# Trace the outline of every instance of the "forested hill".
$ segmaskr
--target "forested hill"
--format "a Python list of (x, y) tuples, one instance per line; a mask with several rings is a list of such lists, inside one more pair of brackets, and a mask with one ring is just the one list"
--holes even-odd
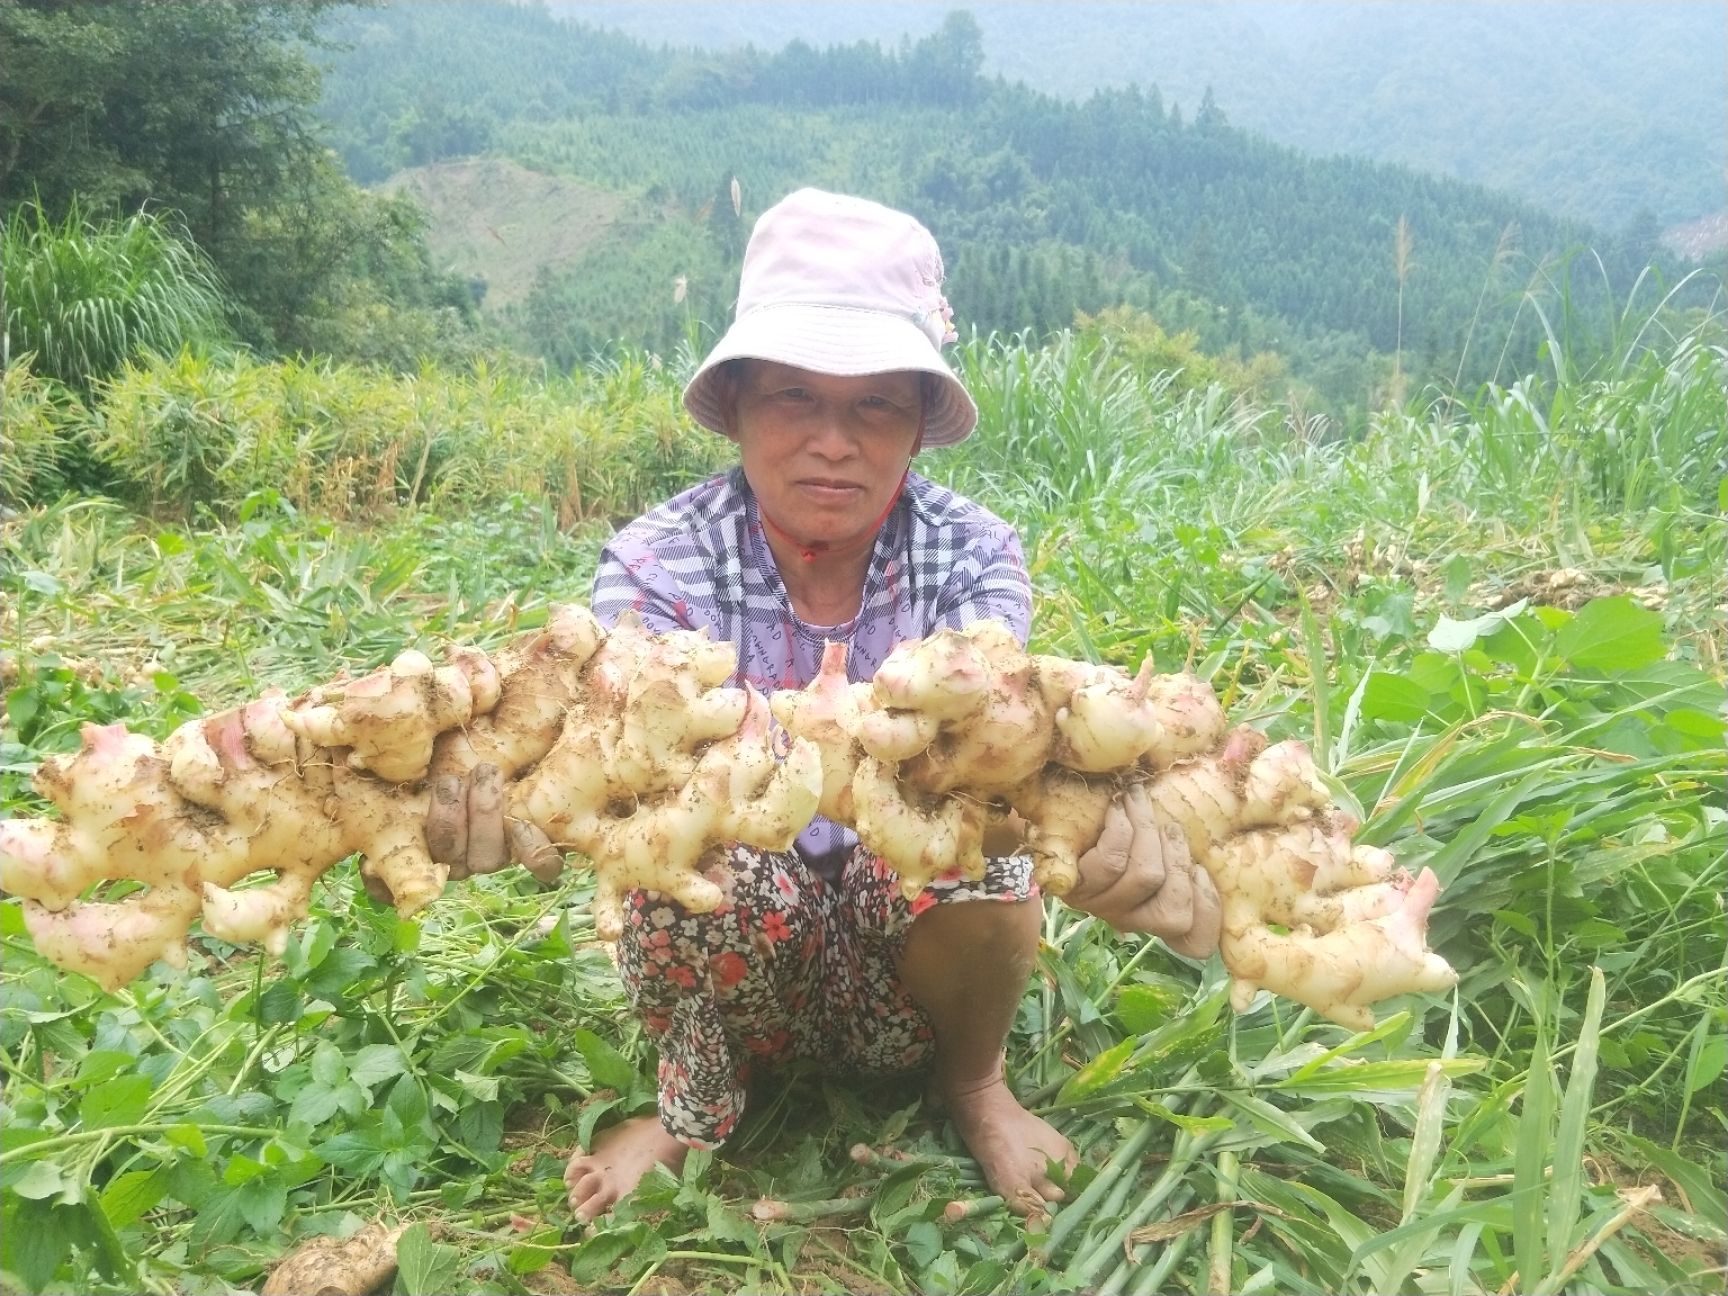
[[(728, 317), (737, 261), (753, 215), (792, 187), (808, 183), (862, 192), (919, 212), (945, 246), (961, 327), (1044, 330), (1071, 324), (1075, 313), (1126, 304), (1150, 310), (1166, 329), (1192, 328), (1209, 348), (1279, 352), (1331, 400), (1358, 403), (1395, 367), (1407, 377), (1481, 378), (1534, 362), (1538, 331), (1528, 312), (1513, 326), (1522, 290), (1557, 275), (1563, 253), (1591, 244), (1621, 291), (1659, 250), (1561, 222), (1503, 194), (1360, 159), (1315, 159), (1234, 128), (1210, 100), (1188, 116), (1135, 89), (1100, 92), (1078, 104), (983, 76), (982, 33), (967, 13), (953, 13), (932, 36), (888, 51), (871, 42), (817, 49), (797, 42), (776, 53), (656, 49), (521, 6), (444, 4), (357, 11), (338, 30), (349, 48), (332, 59), (324, 100), (336, 141), (356, 177), (369, 181), (446, 158), (495, 153), (626, 199), (580, 260), (544, 278), (511, 317), (524, 339), (564, 363), (618, 338), (664, 349), (699, 321), (712, 325)], [(744, 199), (736, 214), (727, 195), (736, 176)]]
[[(1061, 2), (970, 4), (984, 37), (985, 72), (1075, 99), (1106, 87), (1152, 86), (1190, 113), (1209, 87), (1233, 123), (1308, 152), (1365, 156), (1502, 188), (1556, 213), (1620, 230), (1647, 214), (1666, 228), (1728, 208), (1723, 170), (1728, 131), (1728, 5), (1667, 0), (1539, 0), (1394, 2), (1383, 0), (1166, 0), (1136, 4)], [(909, 0), (824, 6), (769, 0), (678, 4), (548, 0), (553, 13), (659, 44), (777, 49), (797, 38), (813, 44), (919, 39), (937, 30), (953, 0)]]

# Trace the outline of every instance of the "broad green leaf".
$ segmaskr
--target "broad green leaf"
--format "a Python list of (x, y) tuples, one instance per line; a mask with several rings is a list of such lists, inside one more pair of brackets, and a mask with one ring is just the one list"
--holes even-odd
[(497, 1100), (501, 1080), (496, 1076), (479, 1076), (459, 1069), (454, 1072), (453, 1077), (462, 1090), (470, 1096), (484, 1102)]
[(274, 1232), (285, 1214), (287, 1202), (287, 1187), (272, 1175), (251, 1180), (242, 1186), (237, 1192), (237, 1206), (248, 1225), (257, 1235), (266, 1236)]
[(591, 1030), (578, 1027), (573, 1033), (573, 1040), (584, 1061), (596, 1087), (612, 1089), (620, 1093), (627, 1093), (636, 1079), (636, 1070), (618, 1050)]
[(222, 1182), (228, 1186), (237, 1187), (267, 1173), (270, 1168), (261, 1162), (243, 1154), (236, 1154), (230, 1158), (221, 1175)]
[(1661, 617), (1624, 596), (1595, 599), (1585, 605), (1558, 633), (1555, 640), (1556, 651), (1579, 670), (1613, 672), (1637, 669), (1658, 662), (1666, 655)]
[(247, 1226), (245, 1206), (242, 1196), (243, 1188), (223, 1186), (210, 1194), (196, 1214), (188, 1234), (189, 1243), (194, 1247), (202, 1249), (237, 1238)]
[(716, 1197), (707, 1196), (705, 1206), (708, 1236), (717, 1240), (744, 1246), (748, 1250), (755, 1251), (761, 1244), (761, 1235), (757, 1227)]
[(1437, 653), (1458, 654), (1474, 646), (1479, 638), (1492, 634), (1523, 611), (1526, 603), (1521, 600), (1503, 609), (1488, 613), (1473, 619), (1461, 621), (1442, 614), (1427, 638), (1428, 646)]
[(71, 1255), (73, 1239), (64, 1225), (67, 1213), (42, 1200), (15, 1200), (7, 1202), (3, 1218), (0, 1222), (0, 1270), (15, 1276), (32, 1292), (46, 1288), (61, 1265)]
[(539, 1228), (508, 1250), (506, 1258), (506, 1266), (511, 1273), (522, 1276), (538, 1272), (551, 1262), (557, 1254), (556, 1248), (562, 1240), (561, 1231), (555, 1228)]
[(129, 1171), (117, 1176), (104, 1187), (99, 1199), (100, 1207), (112, 1226), (117, 1229), (126, 1227), (141, 1218), (158, 1204), (167, 1193), (169, 1186), (167, 1173), (159, 1166), (153, 1169)]
[(369, 1092), (383, 1081), (402, 1074), (406, 1067), (406, 1062), (399, 1047), (394, 1044), (376, 1044), (361, 1048), (348, 1059), (348, 1077)]
[(28, 1200), (44, 1200), (51, 1197), (56, 1197), (69, 1188), (76, 1189), (75, 1181), (68, 1181), (61, 1166), (53, 1161), (44, 1159), (31, 1162), (19, 1177), (7, 1185), (17, 1195)]
[(461, 1254), (453, 1247), (434, 1242), (426, 1225), (418, 1222), (405, 1229), (397, 1242), (398, 1284), (405, 1296), (445, 1296), (463, 1286), (457, 1281), (462, 1270)]
[(138, 1059), (135, 1054), (113, 1049), (96, 1049), (86, 1054), (79, 1064), (76, 1082), (77, 1087), (87, 1087), (97, 1085), (123, 1072), (131, 1072), (137, 1065)]
[(341, 1051), (332, 1043), (327, 1040), (320, 1040), (315, 1047), (310, 1068), (313, 1079), (323, 1086), (334, 1088), (346, 1080), (349, 1074), (347, 1063)]
[(80, 1122), (86, 1130), (132, 1124), (139, 1120), (145, 1111), (154, 1085), (147, 1077), (135, 1074), (116, 1077), (92, 1088), (79, 1105)]
[(299, 986), (293, 980), (282, 978), (267, 986), (257, 1000), (257, 1012), (260, 1021), (267, 1025), (291, 1023), (299, 1019), (304, 1010), (304, 1000)]
[(203, 1158), (209, 1153), (203, 1132), (198, 1126), (186, 1122), (170, 1126), (164, 1131), (164, 1136), (170, 1144), (188, 1150), (195, 1158)]
[(1366, 718), (1409, 724), (1419, 723), (1429, 715), (1434, 705), (1434, 694), (1407, 676), (1383, 670), (1375, 670), (1369, 674), (1362, 696), (1361, 714)]

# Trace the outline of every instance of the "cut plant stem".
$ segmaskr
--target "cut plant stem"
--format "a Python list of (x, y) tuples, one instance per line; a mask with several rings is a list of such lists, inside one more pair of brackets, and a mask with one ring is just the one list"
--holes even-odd
[(1094, 1208), (1127, 1172), (1131, 1183), (1133, 1169), (1137, 1167), (1139, 1159), (1161, 1122), (1147, 1119), (1119, 1144), (1097, 1176), (1073, 1202), (1062, 1206), (1053, 1217), (1048, 1236), (1047, 1251), (1051, 1256), (1057, 1255), (1070, 1234), (1083, 1224)]
[(951, 1225), (973, 1218), (978, 1218), (996, 1213), (1005, 1208), (1005, 1201), (1001, 1196), (987, 1195), (976, 1198), (951, 1200), (943, 1209), (943, 1221)]
[(873, 1203), (870, 1197), (855, 1197), (808, 1201), (792, 1202), (766, 1198), (759, 1199), (751, 1208), (753, 1218), (766, 1222), (794, 1222), (855, 1215), (867, 1213)]
[[(1198, 1230), (1191, 1229), (1171, 1239), (1165, 1246), (1152, 1266), (1144, 1266), (1135, 1257), (1136, 1246), (1131, 1243), (1125, 1246), (1123, 1256), (1097, 1289), (1095, 1296), (1119, 1296), (1133, 1281), (1135, 1290), (1149, 1291), (1162, 1289), (1158, 1284)], [(1173, 1218), (1186, 1210), (1195, 1195), (1185, 1184), (1169, 1199), (1169, 1213)], [(1150, 1288), (1144, 1285), (1145, 1271), (1149, 1267), (1161, 1270), (1158, 1278)]]
[(896, 1153), (892, 1150), (882, 1151), (863, 1143), (852, 1145), (849, 1156), (857, 1165), (887, 1173), (902, 1171), (909, 1168), (950, 1169), (961, 1177), (982, 1178), (979, 1169), (971, 1158), (954, 1157), (936, 1153)]
[[(1211, 1219), (1210, 1258), (1207, 1290), (1220, 1296), (1227, 1296), (1232, 1290), (1233, 1250), (1233, 1212), (1224, 1209)], [(1218, 1203), (1232, 1203), (1236, 1198), (1239, 1162), (1236, 1152), (1225, 1150), (1218, 1155)]]
[(1147, 1193), (1107, 1236), (1097, 1241), (1090, 1250), (1076, 1257), (1063, 1273), (1061, 1285), (1065, 1288), (1083, 1289), (1091, 1285), (1105, 1265), (1120, 1254), (1130, 1233), (1158, 1211), (1181, 1185), (1183, 1176), (1200, 1153), (1218, 1137), (1220, 1131), (1209, 1131), (1196, 1137), (1183, 1133), (1178, 1136), (1166, 1167)]

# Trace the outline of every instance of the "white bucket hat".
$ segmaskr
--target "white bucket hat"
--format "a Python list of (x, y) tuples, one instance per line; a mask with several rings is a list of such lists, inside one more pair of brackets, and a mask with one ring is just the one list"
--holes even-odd
[(955, 444), (972, 432), (978, 412), (968, 392), (941, 356), (941, 345), (956, 339), (947, 302), (941, 291), (944, 267), (933, 235), (913, 217), (867, 200), (805, 188), (791, 194), (759, 216), (745, 253), (735, 320), (685, 387), (682, 402), (699, 424), (725, 434), (718, 367), (738, 358), (762, 359), (828, 375), (849, 376), (896, 371), (924, 372), (939, 380), (929, 385), (922, 444), (930, 447)]

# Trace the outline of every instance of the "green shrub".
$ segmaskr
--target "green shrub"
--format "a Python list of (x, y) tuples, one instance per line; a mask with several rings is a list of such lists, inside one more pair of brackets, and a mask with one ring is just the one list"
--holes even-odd
[(36, 203), (16, 207), (0, 229), (0, 262), (4, 265), (5, 351), (10, 358), (33, 353), (35, 370), (84, 394), (141, 354), (227, 341), (225, 301), (214, 270), (194, 245), (180, 237), (162, 218), (146, 211), (118, 220), (89, 221), (75, 204), (58, 225)]
[(225, 516), (256, 491), (273, 490), (298, 509), (334, 517), (373, 516), (402, 506), (431, 505), (448, 514), (480, 509), (515, 494), (553, 500), (562, 523), (635, 513), (732, 459), (728, 443), (692, 425), (679, 406), (677, 385), (653, 358), (626, 355), (551, 381), (487, 362), (456, 373), (430, 365), (406, 376), (317, 360), (260, 361), (239, 357), (220, 363), (184, 351), (130, 366), (108, 387), (100, 412), (100, 453), (125, 484), (121, 492), (154, 511), (187, 514), (204, 507)]
[(84, 458), (85, 450), (71, 431), (84, 425), (88, 416), (75, 396), (61, 385), (35, 373), (28, 357), (0, 369), (0, 477), (0, 505), (19, 507), (45, 500), (66, 486), (68, 474)]

